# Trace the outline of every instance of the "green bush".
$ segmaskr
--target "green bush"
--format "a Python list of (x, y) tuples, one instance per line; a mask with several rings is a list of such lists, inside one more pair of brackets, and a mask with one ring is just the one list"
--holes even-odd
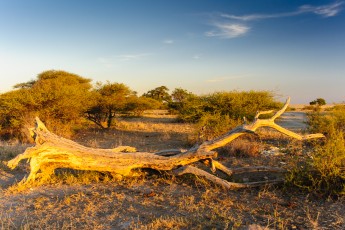
[(326, 139), (323, 141), (318, 140), (314, 145), (309, 159), (304, 162), (296, 162), (294, 167), (288, 175), (287, 179), (288, 184), (296, 186), (311, 192), (315, 192), (326, 195), (345, 195), (345, 143), (344, 139), (345, 123), (345, 106), (339, 106), (328, 112), (313, 112), (308, 114), (309, 131), (314, 133), (317, 132), (321, 132), (326, 135)]
[(27, 141), (27, 137), (22, 135), (24, 130), (25, 132), (28, 127), (32, 127), (35, 116), (39, 116), (46, 124), (51, 131), (60, 135), (69, 136), (71, 133), (71, 126), (79, 120), (83, 115), (84, 110), (88, 107), (90, 101), (89, 92), (91, 88), (90, 79), (83, 78), (77, 75), (63, 71), (50, 70), (42, 73), (37, 76), (37, 80), (33, 80), (25, 83), (21, 83), (16, 85), (14, 90), (8, 92), (0, 95), (0, 117), (1, 137), (5, 139), (16, 138), (23, 141)]
[(203, 115), (196, 124), (197, 128), (198, 141), (201, 142), (212, 139), (223, 134), (227, 132), (241, 123), (241, 121), (232, 119), (229, 116), (218, 113), (212, 114), (208, 113), (204, 113)]
[(326, 105), (326, 103), (325, 99), (321, 98), (317, 98), (316, 100), (310, 102), (309, 104), (312, 105), (320, 105), (318, 106)]
[(315, 187), (320, 190), (327, 193), (337, 193), (345, 195), (345, 172), (343, 167), (345, 167), (345, 144), (344, 139), (343, 132), (334, 130), (330, 134), (324, 145), (317, 146), (313, 155), (313, 165), (317, 170), (318, 174), (316, 180), (313, 181)]
[[(172, 99), (173, 100), (169, 101), (168, 106), (169, 112), (172, 114), (179, 114), (179, 110), (180, 111), (184, 110), (193, 104), (194, 101), (195, 103), (197, 98), (198, 100), (198, 96), (184, 89), (180, 88), (175, 88), (171, 95)], [(186, 120), (189, 120), (189, 118), (186, 118)], [(192, 118), (191, 118), (192, 120), (194, 119)]]
[(175, 110), (178, 114), (178, 118), (183, 121), (185, 122), (189, 122), (196, 123), (202, 117), (205, 112), (205, 107), (207, 102), (201, 97), (199, 97), (195, 95), (193, 95), (183, 102), (178, 102), (173, 104), (171, 103), (169, 104), (170, 108)]
[(307, 124), (309, 125), (309, 132), (314, 133), (323, 133), (327, 135), (330, 133), (333, 128), (340, 131), (345, 132), (345, 106), (343, 105), (336, 105), (338, 106), (334, 106), (331, 110), (326, 112), (314, 111), (307, 114), (307, 118), (308, 118)]
[(282, 104), (275, 101), (272, 93), (267, 91), (244, 91), (240, 92), (236, 91), (229, 92), (217, 92), (209, 95), (199, 96), (191, 96), (177, 107), (179, 114), (179, 118), (184, 121), (193, 122), (198, 122), (202, 118), (204, 113), (226, 115), (235, 120), (241, 119), (245, 117), (250, 120), (253, 119), (257, 111), (261, 110), (268, 110), (280, 108)]
[(168, 91), (170, 90), (165, 86), (159, 86), (161, 87), (157, 87), (154, 89), (150, 90), (146, 93), (145, 93), (141, 96), (151, 98), (156, 100), (162, 103), (163, 106), (165, 103), (169, 103), (171, 101), (171, 97)]
[(92, 98), (92, 103), (88, 110), (85, 111), (86, 118), (94, 123), (100, 127), (105, 129), (109, 128), (113, 125), (116, 115), (124, 111), (128, 102), (130, 97), (136, 97), (135, 92), (131, 90), (128, 86), (122, 83), (112, 83), (108, 81), (104, 84), (98, 82), (95, 89), (91, 92)]
[(133, 96), (128, 98), (124, 111), (124, 113), (131, 114), (135, 116), (142, 116), (145, 110), (149, 110), (156, 109), (160, 108), (161, 104), (160, 102), (154, 99), (146, 97), (140, 96), (142, 97)]
[(345, 144), (343, 132), (333, 129), (324, 143), (321, 143), (316, 146), (311, 154), (309, 159), (305, 162), (296, 164), (295, 166), (288, 175), (287, 180), (288, 184), (293, 185), (308, 191), (326, 195), (345, 195)]
[(229, 92), (217, 92), (209, 95), (197, 96), (190, 93), (185, 95), (182, 100), (170, 103), (170, 108), (177, 111), (179, 119), (186, 122), (191, 122), (196, 124), (197, 136), (198, 141), (202, 141), (214, 138), (228, 131), (241, 123), (241, 122), (245, 116), (249, 121), (253, 119), (257, 111), (262, 111), (266, 110), (277, 109), (281, 107), (282, 103), (275, 101), (272, 93), (267, 91), (243, 91), (241, 92), (235, 91)]

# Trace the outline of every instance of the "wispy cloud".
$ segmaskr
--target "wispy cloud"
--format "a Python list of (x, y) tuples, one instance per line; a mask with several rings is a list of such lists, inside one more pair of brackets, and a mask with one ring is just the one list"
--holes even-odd
[(275, 18), (291, 17), (300, 15), (305, 14), (312, 14), (319, 15), (326, 18), (329, 17), (333, 17), (339, 14), (343, 9), (344, 1), (337, 1), (330, 4), (317, 6), (307, 5), (303, 5), (299, 7), (294, 11), (277, 13), (267, 14), (257, 14), (239, 15), (227, 14), (223, 13), (217, 15), (218, 18), (209, 24), (214, 28), (212, 30), (205, 32), (205, 36), (212, 37), (216, 37), (229, 39), (238, 37), (242, 36), (246, 34), (250, 31), (251, 27), (247, 25), (249, 21), (270, 19)]
[(144, 57), (152, 55), (151, 53), (140, 53), (138, 54), (128, 54), (115, 56), (116, 59), (123, 61), (127, 61), (138, 60), (144, 58)]
[(196, 60), (200, 59), (202, 57), (200, 55), (196, 54), (192, 57), (192, 58)]
[(223, 82), (227, 80), (231, 80), (236, 79), (243, 78), (243, 76), (229, 76), (227, 77), (222, 77), (214, 78), (206, 80), (206, 82), (213, 83), (219, 82)]
[(342, 1), (338, 1), (333, 3), (332, 4), (320, 6), (315, 6), (305, 5), (300, 7), (298, 12), (303, 13), (305, 13), (312, 12), (312, 13), (320, 15), (324, 17), (331, 17), (336, 16), (342, 9), (342, 5), (345, 3)]
[(247, 33), (250, 29), (248, 26), (235, 23), (225, 23), (227, 22), (222, 23), (216, 22), (218, 23), (213, 23), (214, 29), (205, 33), (206, 36), (211, 37), (212, 37), (233, 38), (241, 36)]
[(173, 44), (174, 42), (175, 41), (171, 39), (167, 39), (162, 42), (165, 44)]
[(153, 55), (150, 53), (139, 53), (137, 54), (129, 54), (119, 55), (107, 57), (99, 57), (97, 58), (97, 62), (108, 68), (113, 67), (120, 61), (124, 62), (129, 61), (139, 60), (143, 59), (147, 56)]
[(97, 62), (106, 67), (109, 68), (113, 66), (113, 60), (112, 62), (111, 58), (102, 57), (98, 57), (97, 60)]
[(221, 14), (221, 17), (237, 20), (248, 21), (265, 19), (276, 18), (289, 17), (310, 13), (320, 15), (323, 17), (332, 17), (337, 15), (342, 9), (342, 7), (344, 3), (343, 1), (338, 1), (331, 4), (319, 6), (304, 5), (299, 7), (297, 10), (289, 12), (285, 12), (272, 14), (257, 14), (241, 15)]

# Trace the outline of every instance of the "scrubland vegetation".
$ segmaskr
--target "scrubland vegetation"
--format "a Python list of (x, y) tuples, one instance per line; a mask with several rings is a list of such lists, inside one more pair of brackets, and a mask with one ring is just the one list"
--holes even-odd
[[(321, 132), (326, 138), (309, 141), (296, 141), (270, 129), (260, 129), (256, 135), (248, 134), (217, 150), (218, 154), (217, 160), (227, 166), (234, 168), (250, 166), (268, 166), (283, 168), (287, 173), (269, 174), (262, 172), (240, 174), (229, 179), (236, 182), (266, 180), (277, 177), (284, 177), (286, 182), (278, 185), (269, 185), (258, 188), (229, 191), (200, 177), (188, 175), (177, 177), (153, 170), (137, 170), (137, 177), (119, 178), (107, 173), (61, 169), (43, 183), (38, 181), (29, 188), (18, 183), (28, 172), (28, 165), (23, 162), (17, 170), (10, 171), (4, 164), (0, 164), (0, 227), (4, 229), (188, 229), (345, 229), (345, 145), (344, 141), (345, 121), (345, 106), (337, 105), (327, 111), (315, 109), (307, 114), (308, 129), (300, 132), (316, 133)], [(243, 123), (243, 117), (250, 121), (258, 110), (278, 109), (283, 105), (276, 100), (273, 93), (266, 91), (232, 92), (218, 92), (207, 95), (196, 95), (180, 87), (169, 93), (168, 87), (160, 86), (149, 91), (141, 96), (124, 84), (108, 82), (92, 85), (90, 80), (74, 74), (53, 70), (40, 73), (36, 79), (29, 82), (17, 84), (14, 90), (0, 95), (0, 161), (8, 161), (32, 145), (27, 129), (33, 126), (34, 117), (38, 115), (52, 132), (72, 139), (86, 146), (101, 148), (113, 148), (120, 145), (135, 146), (138, 150), (152, 152), (171, 148), (183, 149), (216, 137)]]
[(310, 192), (314, 192), (326, 195), (345, 195), (345, 144), (344, 140), (345, 122), (345, 105), (338, 105), (333, 107), (330, 111), (324, 112), (317, 110), (308, 114), (308, 123), (310, 132), (321, 132), (325, 134), (326, 138), (325, 140), (318, 143), (312, 143), (313, 152), (311, 150), (310, 158), (306, 161), (299, 163), (291, 174), (291, 182), (299, 187), (307, 190)]
[(176, 113), (181, 121), (194, 123), (201, 122), (200, 126), (210, 126), (206, 123), (212, 123), (216, 120), (226, 129), (237, 124), (244, 116), (251, 119), (257, 110), (277, 109), (281, 104), (275, 101), (272, 93), (267, 91), (233, 92), (218, 92), (208, 95), (199, 96), (180, 88), (174, 89), (170, 96), (167, 87), (161, 86), (151, 90), (141, 96), (124, 84), (108, 82), (104, 83), (98, 82), (92, 87), (91, 80), (77, 75), (63, 71), (50, 70), (39, 74), (35, 80), (15, 85), (13, 90), (0, 95), (0, 136), (4, 139), (16, 138), (21, 141), (27, 141), (27, 129), (33, 125), (33, 118), (38, 115), (54, 133), (69, 137), (73, 134), (73, 130), (79, 127), (87, 119), (103, 129), (111, 128), (116, 122), (116, 118), (121, 115), (134, 116), (141, 116), (145, 110), (154, 109), (169, 109), (172, 113)]

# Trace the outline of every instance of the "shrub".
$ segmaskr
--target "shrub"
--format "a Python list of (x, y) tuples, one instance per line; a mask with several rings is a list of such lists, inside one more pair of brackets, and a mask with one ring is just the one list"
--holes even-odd
[[(89, 91), (91, 87), (90, 79), (83, 78), (77, 75), (63, 71), (50, 70), (42, 73), (37, 76), (37, 80), (33, 80), (25, 83), (20, 83), (15, 86), (16, 89), (0, 95), (0, 118), (1, 134), (2, 138), (17, 138), (26, 142), (26, 138), (22, 135), (22, 131), (25, 130), (27, 125), (30, 127), (34, 117), (39, 116), (47, 125), (49, 129), (58, 134), (68, 136), (71, 131), (69, 127), (82, 117), (84, 109), (89, 105)], [(67, 128), (68, 132), (64, 132)]]
[(331, 111), (326, 113), (314, 112), (308, 114), (308, 118), (309, 130), (312, 132), (323, 132), (326, 136), (326, 140), (315, 143), (310, 158), (305, 162), (296, 162), (294, 167), (288, 175), (287, 179), (288, 183), (304, 189), (326, 195), (345, 195), (345, 143), (344, 139), (345, 123), (345, 106), (338, 106)]
[(204, 113), (214, 114), (218, 113), (222, 115), (226, 115), (235, 120), (242, 119), (244, 116), (250, 120), (254, 117), (256, 112), (260, 110), (267, 110), (276, 109), (281, 107), (281, 103), (275, 101), (272, 93), (267, 91), (254, 91), (244, 92), (232, 91), (230, 92), (219, 92), (208, 95), (200, 96), (191, 96), (176, 108), (179, 112), (179, 118), (184, 121), (192, 122), (196, 122), (203, 117)]
[(223, 134), (227, 132), (241, 123), (240, 120), (234, 120), (229, 117), (229, 116), (218, 113), (212, 114), (208, 113), (204, 113), (202, 117), (199, 120), (196, 125), (197, 129), (198, 139), (201, 142), (212, 139)]
[(320, 132), (326, 134), (326, 135), (330, 133), (332, 128), (340, 131), (345, 132), (345, 106), (343, 105), (338, 105), (333, 107), (331, 111), (324, 112), (316, 111), (311, 112), (307, 114), (307, 118), (308, 118), (307, 124), (309, 125), (309, 132), (314, 133)]
[(302, 164), (298, 162), (287, 177), (288, 184), (296, 186), (310, 192), (314, 192), (325, 195), (345, 195), (345, 144), (343, 132), (333, 129), (329, 135), (328, 139), (323, 143), (318, 144), (307, 161)]
[(191, 104), (187, 102), (192, 102), (193, 100), (194, 99), (199, 98), (196, 95), (184, 89), (180, 88), (175, 88), (171, 95), (172, 99), (168, 104), (169, 112), (173, 114), (177, 114), (185, 108), (187, 103), (190, 105)]
[(312, 105), (320, 105), (318, 106), (326, 105), (326, 103), (325, 99), (321, 98), (317, 98), (316, 100), (310, 102), (309, 104)]
[(303, 107), (302, 110), (309, 110), (316, 111), (316, 108), (320, 108), (317, 106), (311, 105), (307, 105)]
[(335, 130), (330, 132), (329, 138), (324, 145), (320, 145), (316, 147), (315, 152), (312, 154), (313, 158), (313, 166), (317, 171), (316, 178), (313, 182), (314, 186), (321, 191), (328, 193), (341, 193), (345, 196), (345, 172), (343, 168), (345, 165), (345, 144), (344, 139), (343, 132)]
[(161, 87), (156, 87), (156, 88), (151, 90), (146, 93), (143, 94), (144, 97), (146, 97), (154, 99), (162, 103), (162, 104), (167, 103), (169, 103), (171, 101), (171, 97), (169, 93), (168, 94), (169, 89), (165, 86), (159, 86)]
[(160, 108), (161, 104), (160, 102), (154, 99), (146, 97), (140, 96), (142, 97), (133, 96), (128, 98), (124, 111), (126, 113), (130, 113), (134, 115), (135, 116), (142, 116), (145, 110), (149, 110), (156, 109)]
[(196, 123), (202, 117), (205, 112), (204, 107), (205, 107), (207, 102), (201, 97), (199, 97), (195, 95), (191, 96), (186, 100), (184, 102), (170, 103), (170, 109), (173, 109), (177, 111), (179, 119), (185, 122), (189, 122)]
[(217, 92), (212, 94), (201, 96), (197, 96), (191, 93), (185, 95), (184, 99), (170, 104), (170, 108), (171, 108), (178, 112), (179, 119), (186, 122), (196, 123), (196, 132), (194, 140), (203, 141), (212, 139), (223, 134), (241, 123), (241, 120), (245, 117), (249, 120), (253, 119), (257, 111), (270, 110), (280, 108), (282, 103), (276, 102), (272, 93), (267, 91), (254, 91), (244, 92), (233, 91), (229, 92)]

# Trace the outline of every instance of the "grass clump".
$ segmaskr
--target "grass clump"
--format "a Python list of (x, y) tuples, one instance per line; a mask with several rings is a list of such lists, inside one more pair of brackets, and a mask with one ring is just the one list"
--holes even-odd
[(314, 192), (325, 195), (338, 196), (345, 195), (345, 142), (344, 138), (345, 126), (345, 106), (340, 105), (332, 107), (332, 110), (325, 112), (315, 111), (308, 114), (308, 118), (309, 132), (313, 133), (320, 132), (326, 135), (325, 140), (314, 144), (312, 151), (309, 158), (303, 162), (296, 162), (287, 179), (288, 183), (306, 190), (310, 192)]
[(243, 138), (239, 138), (239, 139), (233, 141), (229, 144), (222, 148), (231, 156), (240, 157), (259, 157), (262, 149), (259, 142), (252, 140)]
[(307, 114), (308, 120), (307, 124), (309, 125), (309, 132), (312, 133), (320, 132), (325, 134), (326, 135), (330, 134), (332, 129), (334, 128), (343, 132), (345, 132), (345, 106), (343, 105), (335, 105), (330, 111), (324, 112), (317, 111), (311, 112)]
[(316, 144), (309, 158), (304, 162), (296, 162), (295, 167), (290, 172), (287, 177), (287, 184), (295, 186), (307, 191), (327, 196), (340, 196), (345, 195), (345, 148), (344, 133), (341, 131), (334, 128), (329, 128), (329, 132), (327, 138), (324, 142)]

